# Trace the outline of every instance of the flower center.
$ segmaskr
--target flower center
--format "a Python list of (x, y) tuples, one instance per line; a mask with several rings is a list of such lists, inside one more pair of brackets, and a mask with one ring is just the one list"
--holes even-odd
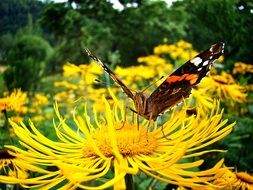
[(138, 126), (127, 123), (123, 124), (119, 122), (115, 127), (115, 136), (112, 136), (109, 127), (105, 126), (98, 129), (92, 133), (93, 144), (87, 140), (84, 144), (83, 153), (85, 157), (98, 156), (94, 150), (94, 144), (101, 152), (101, 153), (107, 157), (113, 156), (112, 138), (116, 138), (117, 146), (116, 147), (123, 156), (132, 156), (141, 154), (146, 155), (152, 154), (157, 146), (157, 141), (153, 133), (148, 131), (147, 127), (143, 126), (139, 126), (138, 130), (137, 127)]
[(0, 160), (3, 159), (13, 159), (16, 157), (12, 155), (6, 150), (0, 150)]

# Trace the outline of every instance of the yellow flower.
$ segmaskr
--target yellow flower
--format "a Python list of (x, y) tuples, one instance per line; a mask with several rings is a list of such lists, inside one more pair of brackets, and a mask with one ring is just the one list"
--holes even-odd
[(245, 89), (244, 87), (237, 84), (234, 79), (231, 75), (225, 72), (222, 72), (221, 75), (216, 75), (205, 77), (198, 87), (201, 88), (206, 89), (210, 94), (216, 98), (219, 98), (223, 100), (233, 101), (241, 103), (246, 101), (247, 94), (245, 93)]
[(119, 76), (121, 77), (125, 77), (127, 78), (123, 81), (127, 81), (130, 80), (131, 82), (139, 80), (148, 79), (149, 79), (155, 76), (155, 71), (146, 66), (140, 65), (138, 66), (134, 66), (126, 68), (122, 68), (118, 67), (115, 69), (115, 73)]
[(168, 54), (175, 60), (180, 59), (183, 61), (187, 61), (192, 58), (198, 54), (198, 52), (194, 51), (191, 44), (183, 40), (181, 40), (177, 42), (178, 43), (168, 45), (168, 44), (159, 45), (154, 48), (154, 54), (158, 55), (163, 54)]
[(79, 67), (76, 65), (70, 63), (66, 63), (68, 64), (63, 65), (63, 75), (67, 77), (69, 76), (73, 76), (78, 75), (82, 72), (81, 71), (80, 67)]
[(18, 116), (12, 116), (11, 118), (14, 122), (18, 122), (18, 123), (22, 121), (23, 119), (23, 117), (21, 117), (17, 115)]
[(213, 107), (214, 100), (210, 96), (210, 95), (205, 88), (193, 88), (191, 95), (191, 98), (190, 98), (186, 101), (190, 102), (190, 105), (195, 106), (201, 110), (203, 110), (204, 115), (210, 111)]
[(246, 172), (236, 172), (235, 175), (236, 173), (236, 177), (237, 179), (235, 183), (234, 182), (234, 187), (243, 189), (248, 190), (252, 190), (253, 188), (253, 176), (249, 174)]
[(185, 62), (191, 59), (197, 55), (199, 53), (193, 50), (189, 50), (187, 51), (182, 52), (182, 54), (180, 54), (180, 58)]
[(176, 44), (178, 47), (185, 49), (192, 49), (192, 44), (183, 40), (179, 40)]
[(242, 62), (236, 62), (234, 65), (233, 74), (244, 74), (248, 72), (249, 73), (253, 73), (253, 65), (244, 63)]
[(25, 166), (26, 164), (21, 162), (23, 161), (21, 160), (14, 155), (16, 154), (8, 150), (0, 150), (0, 172), (1, 170), (0, 177), (0, 183), (4, 183), (9, 184), (12, 182), (8, 181), (8, 178), (12, 178), (25, 179), (28, 177), (27, 169)]
[(42, 121), (48, 118), (52, 115), (52, 114), (51, 110), (49, 113), (49, 109), (45, 109), (47, 108), (45, 107), (49, 105), (49, 101), (48, 97), (42, 94), (38, 93), (36, 93), (34, 97), (32, 99), (32, 105), (29, 109), (29, 113), (32, 115), (30, 116), (33, 121)]
[[(154, 75), (153, 76), (149, 76), (149, 78), (154, 78), (156, 76), (162, 76), (167, 75), (173, 71), (173, 65), (169, 63), (163, 58), (160, 57), (156, 55), (148, 55), (150, 56), (140, 57), (138, 58), (138, 62), (140, 63), (144, 63), (148, 64), (146, 66), (147, 70), (152, 70)], [(144, 73), (140, 71), (139, 73)]]
[(139, 65), (137, 66), (133, 66), (126, 68), (116, 67), (115, 72), (119, 77), (123, 80), (124, 84), (128, 86), (128, 88), (138, 90), (136, 89), (141, 89), (145, 87), (148, 85), (150, 80), (154, 78), (157, 74), (156, 70), (149, 67), (147, 66)]
[(223, 55), (219, 57), (217, 61), (218, 63), (222, 63), (224, 60), (224, 55)]
[(55, 83), (54, 81), (54, 86), (57, 87), (64, 87), (68, 89), (73, 89), (74, 90), (78, 89), (78, 86), (75, 84), (70, 83), (66, 81), (56, 81)]
[[(19, 125), (10, 121), (25, 150), (12, 146), (6, 146), (18, 153), (16, 154), (22, 158), (32, 171), (36, 171), (40, 176), (31, 178), (26, 180), (21, 180), (12, 178), (8, 179), (13, 183), (21, 183), (31, 187), (48, 189), (61, 186), (62, 189), (73, 189), (77, 188), (86, 189), (104, 189), (114, 186), (115, 189), (126, 189), (125, 179), (126, 175), (136, 175), (141, 171), (154, 178), (165, 182), (190, 188), (197, 187), (202, 187), (223, 174), (223, 169), (220, 169), (223, 161), (219, 161), (214, 167), (203, 171), (191, 170), (203, 164), (204, 160), (198, 160), (200, 156), (208, 152), (217, 151), (221, 150), (203, 150), (203, 148), (223, 138), (231, 132), (233, 124), (225, 126), (227, 121), (221, 121), (222, 114), (217, 110), (217, 106), (213, 104), (213, 114), (208, 118), (198, 119), (199, 115), (188, 117), (184, 108), (179, 112), (172, 114), (169, 120), (160, 127), (155, 124), (150, 128), (147, 128), (149, 124), (145, 119), (142, 123), (138, 123), (137, 117), (132, 118), (125, 113), (124, 105), (117, 101), (116, 97), (111, 93), (113, 99), (116, 103), (111, 107), (104, 97), (105, 110), (104, 115), (98, 115), (95, 109), (92, 117), (88, 116), (86, 108), (82, 116), (74, 115), (74, 122), (76, 126), (70, 126), (66, 120), (61, 116), (56, 105), (55, 109), (59, 122), (54, 122), (54, 128), (58, 137), (57, 141), (50, 140), (41, 134), (30, 120), (30, 132), (23, 122)], [(54, 170), (38, 170), (37, 166), (49, 166), (54, 168)]]
[(47, 106), (49, 103), (48, 97), (42, 94), (36, 93), (34, 97), (34, 99), (32, 103), (33, 107), (36, 107)]
[(59, 101), (67, 100), (65, 101), (69, 102), (70, 98), (72, 103), (76, 98), (76, 95), (72, 93), (74, 92), (72, 91), (68, 91), (70, 92), (64, 91), (58, 93), (54, 96), (54, 100)]
[(104, 72), (100, 65), (98, 64), (94, 61), (92, 61), (89, 65), (89, 69), (91, 73), (98, 75), (100, 75)]
[(148, 55), (150, 56), (140, 57), (136, 60), (140, 63), (146, 63), (146, 64), (151, 66), (162, 65), (166, 64), (166, 60), (156, 55)]
[[(85, 64), (77, 65), (79, 66), (69, 63), (65, 64), (63, 67), (63, 76), (68, 77), (74, 78), (76, 80), (84, 80), (86, 85), (90, 85), (94, 83), (94, 81), (97, 77), (97, 76), (102, 74), (103, 73), (103, 69), (97, 63), (93, 62), (89, 63), (91, 64)], [(68, 88), (76, 89), (79, 88), (75, 85), (77, 84), (72, 84), (66, 81), (62, 83), (60, 82), (56, 82), (55, 85), (58, 86), (62, 86), (62, 85)]]
[(5, 93), (5, 97), (1, 98), (0, 99), (0, 110), (1, 112), (5, 110), (6, 111), (15, 111), (19, 113), (26, 113), (27, 111), (27, 107), (24, 105), (28, 103), (27, 93), (25, 92), (23, 92), (19, 89), (15, 89), (10, 95), (6, 94)]
[(159, 55), (165, 53), (169, 53), (175, 50), (176, 48), (176, 47), (171, 45), (165, 44), (161, 45), (159, 45), (154, 48), (154, 54)]
[(245, 86), (245, 89), (248, 91), (253, 91), (253, 85), (252, 84), (248, 84), (250, 85)]
[(234, 172), (228, 168), (227, 167), (223, 167), (225, 168), (225, 172), (221, 177), (214, 180), (213, 184), (216, 185), (223, 187), (219, 189), (226, 190), (240, 189), (243, 190), (252, 190), (253, 188), (253, 176), (252, 176), (245, 172)]
[(30, 118), (32, 119), (30, 120), (35, 121), (42, 121), (46, 118), (44, 116), (40, 115), (36, 115)]

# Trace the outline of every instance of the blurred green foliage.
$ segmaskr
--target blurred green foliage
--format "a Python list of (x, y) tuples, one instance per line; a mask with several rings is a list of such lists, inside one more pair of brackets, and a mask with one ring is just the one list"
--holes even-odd
[[(60, 69), (60, 65), (67, 61), (78, 63), (82, 63), (88, 60), (83, 55), (83, 48), (88, 47), (105, 59), (109, 60), (109, 56), (112, 52), (119, 51), (119, 56), (118, 64), (125, 66), (131, 65), (136, 63), (136, 58), (142, 55), (150, 54), (154, 46), (162, 42), (164, 38), (168, 38), (170, 42), (174, 42), (180, 39), (185, 39), (193, 44), (199, 50), (212, 44), (218, 41), (225, 41), (227, 45), (226, 54), (227, 58), (249, 62), (253, 59), (250, 51), (253, 42), (251, 22), (252, 20), (252, 2), (245, 0), (218, 0), (204, 1), (198, 0), (186, 1), (175, 1), (170, 8), (164, 1), (150, 1), (146, 0), (132, 1), (121, 1), (124, 10), (119, 10), (114, 8), (112, 2), (95, 0), (91, 1), (70, 0), (64, 3), (58, 3), (23, 0), (19, 1), (12, 0), (7, 2), (0, 2), (0, 11), (4, 18), (0, 23), (4, 35), (0, 37), (2, 42), (8, 41), (9, 36), (8, 33), (15, 34), (27, 21), (27, 15), (30, 14), (43, 30), (42, 36), (48, 40), (55, 50), (54, 61), (48, 62), (48, 68), (54, 72)], [(4, 42), (1, 46), (1, 62), (6, 59), (6, 50), (11, 43), (6, 44)], [(11, 22), (16, 19), (16, 24)], [(232, 66), (228, 64), (229, 70)]]
[(48, 74), (59, 71), (61, 67), (66, 61), (78, 63), (76, 64), (87, 62), (87, 57), (83, 55), (83, 51), (84, 47), (88, 47), (105, 60), (110, 61), (110, 54), (118, 53), (118, 59), (116, 63), (123, 66), (135, 65), (137, 57), (150, 54), (154, 46), (161, 43), (166, 39), (173, 43), (180, 39), (184, 39), (192, 43), (196, 49), (201, 50), (218, 41), (222, 41), (226, 42), (226, 47), (225, 56), (228, 60), (226, 65), (226, 69), (231, 69), (234, 62), (239, 60), (249, 63), (253, 60), (251, 51), (253, 42), (251, 22), (253, 18), (252, 10), (253, 6), (252, 2), (247, 0), (213, 0), (209, 1), (193, 0), (176, 1), (169, 7), (165, 2), (161, 1), (140, 0), (138, 1), (129, 0), (119, 1), (123, 8), (122, 10), (114, 9), (112, 2), (96, 0), (91, 1), (69, 0), (64, 3), (58, 3), (24, 0), (20, 1), (14, 0), (6, 2), (0, 2), (0, 11), (4, 18), (0, 22), (3, 33), (0, 37), (0, 63), (6, 63), (7, 55), (7, 51), (12, 48), (13, 42), (11, 39), (28, 21), (28, 15), (31, 15), (36, 24), (38, 24), (42, 31), (40, 35), (48, 41), (54, 49), (53, 59), (47, 61), (47, 67)]
[(0, 18), (1, 16), (0, 23), (0, 28), (1, 28), (0, 32), (0, 36), (8, 33), (15, 34), (17, 30), (26, 25), (27, 21), (27, 15), (30, 14), (32, 15), (34, 19), (38, 19), (40, 11), (43, 7), (43, 3), (41, 1), (29, 0), (10, 0), (6, 1), (0, 1)]
[(209, 1), (195, 0), (189, 1), (179, 1), (175, 3), (175, 7), (185, 7), (185, 10), (189, 16), (187, 22), (187, 28), (188, 34), (185, 36), (187, 41), (193, 43), (196, 48), (199, 49), (203, 48), (203, 43), (207, 46), (212, 43), (216, 41), (224, 41), (226, 44), (225, 58), (229, 60), (231, 64), (226, 64), (227, 69), (231, 69), (233, 62), (239, 60), (248, 63), (252, 63), (253, 58), (253, 54), (251, 52), (253, 48), (253, 28), (252, 26), (253, 16), (252, 12), (253, 8), (253, 2), (246, 0), (213, 0)]
[(4, 74), (4, 79), (9, 89), (17, 88), (19, 87), (23, 90), (28, 90), (32, 87), (35, 87), (42, 75), (46, 67), (46, 60), (49, 59), (53, 52), (53, 50), (47, 41), (39, 36), (33, 35), (19, 35), (15, 40), (13, 46), (8, 53), (7, 59), (9, 63), (9, 67)]

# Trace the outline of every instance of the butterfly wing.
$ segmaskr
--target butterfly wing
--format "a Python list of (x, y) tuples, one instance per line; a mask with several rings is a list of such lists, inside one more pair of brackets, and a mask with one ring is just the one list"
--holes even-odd
[(223, 54), (224, 50), (224, 43), (220, 42), (213, 45), (207, 50), (202, 52), (198, 55), (192, 59), (188, 61), (167, 77), (165, 81), (149, 96), (148, 100), (148, 106), (147, 110), (150, 114), (152, 112), (153, 117), (156, 117), (167, 109), (181, 102), (183, 98), (187, 98), (190, 94), (193, 87), (197, 85), (201, 80), (202, 78), (206, 76), (210, 69), (213, 62), (214, 62)]
[(101, 65), (102, 67), (115, 82), (120, 86), (122, 90), (129, 98), (133, 99), (134, 95), (133, 94), (130, 90), (117, 76), (111, 69), (98, 58), (87, 49), (85, 49), (85, 50), (89, 57)]

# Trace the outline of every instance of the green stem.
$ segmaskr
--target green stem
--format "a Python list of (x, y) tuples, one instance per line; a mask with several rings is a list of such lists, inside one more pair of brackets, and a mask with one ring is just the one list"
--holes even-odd
[(9, 143), (13, 143), (13, 142), (10, 136), (10, 125), (8, 119), (8, 115), (7, 110), (2, 110), (3, 115), (4, 113), (5, 120), (4, 127), (6, 130), (8, 134), (8, 139)]
[(7, 189), (6, 184), (0, 184), (0, 189), (2, 190), (6, 190)]
[(129, 190), (135, 190), (133, 179), (133, 176), (131, 174), (127, 174), (125, 175), (126, 189)]
[(8, 128), (8, 123), (9, 125), (8, 121), (8, 117), (7, 112), (6, 110), (2, 110), (3, 115), (4, 113), (5, 120), (4, 127)]

